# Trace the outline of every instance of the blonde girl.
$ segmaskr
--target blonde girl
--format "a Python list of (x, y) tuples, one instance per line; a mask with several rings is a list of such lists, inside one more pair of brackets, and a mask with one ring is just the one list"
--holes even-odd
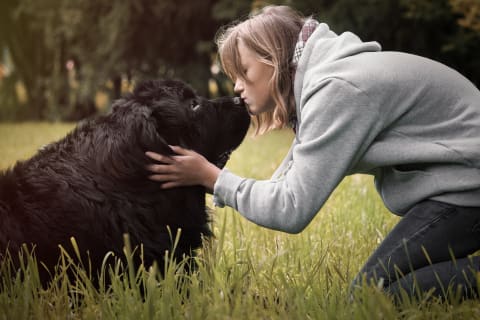
[(244, 100), (255, 123), (257, 134), (289, 126), (295, 131), (295, 138), (285, 159), (270, 179), (261, 181), (238, 176), (226, 169), (221, 170), (193, 151), (174, 146), (177, 156), (170, 157), (146, 152), (155, 162), (148, 168), (152, 173), (150, 179), (160, 182), (159, 187), (168, 188), (190, 185), (201, 185), (212, 192), (217, 206), (229, 206), (254, 223), (268, 228), (291, 233), (301, 232), (317, 214), (332, 192), (345, 176), (356, 173), (369, 174), (375, 176), (375, 185), (386, 207), (402, 218), (367, 261), (353, 282), (353, 289), (364, 280), (382, 285), (387, 293), (397, 294), (402, 289), (412, 293), (416, 290), (431, 290), (441, 296), (443, 288), (453, 285), (467, 295), (476, 293), (475, 272), (480, 269), (478, 258), (469, 258), (470, 254), (480, 249), (480, 91), (462, 75), (446, 66), (426, 58), (405, 53), (382, 51), (378, 42), (365, 42), (351, 32), (336, 34), (326, 24), (304, 16), (286, 6), (268, 6), (243, 21), (237, 22), (220, 31), (217, 37), (218, 51), (224, 71), (235, 82), (234, 90)]

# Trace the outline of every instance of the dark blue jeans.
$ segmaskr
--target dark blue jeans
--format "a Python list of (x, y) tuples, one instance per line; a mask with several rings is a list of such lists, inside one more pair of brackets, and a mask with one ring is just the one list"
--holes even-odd
[(385, 291), (398, 296), (401, 288), (411, 295), (432, 290), (433, 295), (445, 297), (447, 288), (460, 289), (462, 294), (468, 297), (478, 295), (476, 274), (480, 269), (480, 257), (467, 257), (480, 249), (480, 207), (461, 207), (435, 201), (425, 201), (414, 206), (399, 222), (387, 236), (368, 260), (353, 283), (353, 288), (364, 280), (378, 284), (382, 281)]

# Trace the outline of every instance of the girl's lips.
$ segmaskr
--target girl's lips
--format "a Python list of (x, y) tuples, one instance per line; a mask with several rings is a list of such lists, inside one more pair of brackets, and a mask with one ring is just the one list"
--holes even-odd
[(254, 116), (254, 112), (253, 114), (250, 108), (249, 100), (246, 97), (242, 96), (241, 97), (241, 98), (243, 101), (248, 112), (250, 116)]

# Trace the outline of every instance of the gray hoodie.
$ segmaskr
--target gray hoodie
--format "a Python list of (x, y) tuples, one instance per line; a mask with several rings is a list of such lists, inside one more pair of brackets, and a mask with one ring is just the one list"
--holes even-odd
[(397, 52), (383, 52), (377, 42), (363, 42), (350, 31), (337, 36), (325, 23), (320, 25), (308, 40), (298, 64), (294, 86), (298, 120), (296, 136), (288, 154), (271, 179), (262, 181), (239, 177), (226, 169), (222, 170), (214, 188), (214, 201), (219, 206), (227, 205), (237, 210), (247, 219), (265, 227), (297, 234), (306, 227), (345, 176), (355, 173), (374, 174), (376, 187), (387, 208), (398, 215), (402, 215), (418, 202), (429, 198), (461, 206), (480, 206), (480, 91), (459, 73), (437, 62), (418, 56)]

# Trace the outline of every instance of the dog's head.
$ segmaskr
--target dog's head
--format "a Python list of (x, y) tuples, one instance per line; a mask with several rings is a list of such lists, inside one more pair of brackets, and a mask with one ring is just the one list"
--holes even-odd
[(140, 115), (143, 121), (135, 121), (129, 125), (141, 125), (140, 130), (133, 130), (147, 136), (136, 140), (142, 144), (144, 149), (171, 155), (172, 151), (167, 145), (177, 145), (196, 151), (221, 168), (225, 165), (232, 150), (239, 146), (248, 129), (250, 118), (242, 100), (237, 97), (226, 97), (209, 100), (196, 94), (194, 90), (183, 82), (174, 80), (150, 80), (139, 84), (132, 93), (114, 104), (112, 113), (116, 113), (127, 121), (132, 120), (131, 114)]

